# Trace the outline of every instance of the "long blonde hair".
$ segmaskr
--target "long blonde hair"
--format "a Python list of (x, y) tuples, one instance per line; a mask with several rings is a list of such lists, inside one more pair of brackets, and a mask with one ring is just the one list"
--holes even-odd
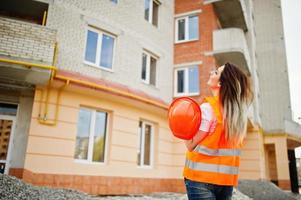
[(223, 115), (223, 119), (225, 130), (226, 138), (230, 143), (234, 144), (238, 144), (242, 142), (246, 135), (247, 123), (247, 119), (248, 109), (253, 99), (253, 93), (251, 87), (250, 80), (247, 74), (233, 64), (226, 63), (220, 77), (221, 88), (220, 89), (220, 102), (222, 106)]

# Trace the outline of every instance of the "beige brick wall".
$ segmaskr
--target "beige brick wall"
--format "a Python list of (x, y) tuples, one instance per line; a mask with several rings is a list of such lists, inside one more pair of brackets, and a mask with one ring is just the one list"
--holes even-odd
[[(81, 1), (82, 0), (66, 1), (56, 0), (58, 1), (50, 1), (48, 15), (47, 26), (58, 30), (57, 38), (59, 46), (58, 57), (58, 67), (61, 69), (69, 70), (97, 78), (104, 79), (123, 84), (135, 89), (143, 90), (148, 94), (158, 97), (166, 101), (170, 101), (172, 97), (172, 79), (173, 73), (172, 69), (173, 65), (173, 39), (174, 33), (173, 24), (174, 0), (162, 1), (159, 10), (159, 26), (155, 27), (144, 19), (144, 1), (140, 0), (126, 1), (119, 1), (115, 4), (108, 0), (101, 1), (97, 0)], [(111, 72), (95, 67), (84, 64), (84, 58), (86, 38), (86, 29), (90, 24), (99, 29), (108, 32), (116, 36), (116, 44), (114, 52), (114, 61)], [(159, 57), (157, 65), (157, 85), (156, 87), (145, 84), (141, 81), (142, 57), (142, 52), (144, 48)]]
[(16, 20), (0, 17), (0, 56), (5, 56), (28, 60), (36, 62), (42, 62), (47, 64), (51, 64), (53, 60), (55, 41), (56, 43), (56, 31), (41, 25), (33, 24)]

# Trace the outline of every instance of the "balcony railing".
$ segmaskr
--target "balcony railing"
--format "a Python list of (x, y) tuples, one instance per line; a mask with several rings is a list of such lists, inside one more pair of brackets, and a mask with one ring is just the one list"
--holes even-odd
[(230, 28), (234, 27), (244, 29), (242, 30), (247, 31), (248, 27), (248, 23), (247, 19), (246, 8), (245, 0), (204, 0), (204, 4), (208, 4), (212, 3), (214, 7), (216, 14), (219, 19), (222, 28)]
[(250, 73), (250, 58), (248, 49), (244, 33), (241, 29), (237, 28), (230, 28), (226, 29), (222, 29), (216, 30), (213, 33), (213, 54), (218, 64), (223, 64), (226, 62), (230, 62), (235, 64), (243, 69), (249, 73)]
[[(56, 37), (56, 31), (44, 26), (7, 18), (0, 17), (0, 59), (2, 60), (0, 63), (0, 77), (2, 80), (7, 79), (11, 81), (24, 82), (31, 84), (45, 84), (49, 80), (50, 74), (50, 70), (31, 68), (27, 65), (23, 65), (22, 63), (29, 63), (45, 65), (53, 65)], [(18, 61), (16, 62), (4, 62), (3, 60)]]

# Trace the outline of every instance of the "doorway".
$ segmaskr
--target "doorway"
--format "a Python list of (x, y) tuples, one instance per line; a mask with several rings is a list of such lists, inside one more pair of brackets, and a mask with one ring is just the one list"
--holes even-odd
[(11, 104), (0, 103), (0, 173), (3, 174), (8, 174), (10, 165), (11, 157), (12, 146), (13, 140), (14, 131), (16, 119), (17, 105)]

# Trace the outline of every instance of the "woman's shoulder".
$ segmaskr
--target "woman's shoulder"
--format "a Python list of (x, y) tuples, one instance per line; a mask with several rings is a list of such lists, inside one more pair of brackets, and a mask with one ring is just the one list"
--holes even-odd
[(212, 110), (212, 105), (211, 107), (210, 103), (206, 102), (203, 102), (200, 106), (201, 109), (210, 110)]
[(211, 105), (209, 104), (211, 103), (205, 102), (201, 104), (200, 107), (202, 114), (202, 118), (205, 118), (209, 120), (213, 118), (213, 109)]

